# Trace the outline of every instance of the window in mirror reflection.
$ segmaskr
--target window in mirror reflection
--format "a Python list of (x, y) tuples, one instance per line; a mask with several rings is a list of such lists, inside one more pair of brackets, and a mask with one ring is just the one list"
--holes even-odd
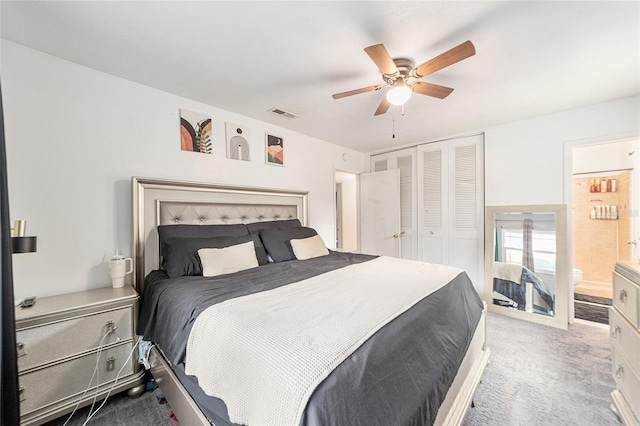
[(548, 316), (554, 316), (556, 256), (556, 222), (554, 213), (502, 213), (496, 215), (495, 255), (493, 271), (493, 303), (500, 306)]

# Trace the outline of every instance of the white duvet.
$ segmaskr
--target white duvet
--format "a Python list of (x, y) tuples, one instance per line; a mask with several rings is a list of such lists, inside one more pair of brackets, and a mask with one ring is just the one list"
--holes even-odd
[(186, 355), (186, 373), (197, 377), (200, 385), (206, 394), (220, 398), (225, 401), (231, 422), (252, 425), (298, 425), (307, 402), (314, 390), (328, 374), (380, 328), (433, 292), (441, 288), (463, 271), (457, 268), (386, 257), (382, 257), (360, 264), (352, 265), (283, 287), (225, 301), (207, 308), (196, 320), (189, 337)]

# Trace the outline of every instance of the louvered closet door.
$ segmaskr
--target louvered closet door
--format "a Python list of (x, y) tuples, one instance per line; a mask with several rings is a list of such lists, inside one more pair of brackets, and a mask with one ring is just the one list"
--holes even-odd
[(377, 172), (387, 170), (396, 169), (400, 169), (400, 212), (401, 216), (400, 239), (400, 248), (401, 258), (416, 260), (419, 258), (417, 250), (418, 245), (417, 238), (417, 218), (416, 163), (416, 148), (407, 149), (376, 155), (371, 157), (371, 172)]
[(448, 249), (448, 224), (447, 167), (447, 153), (443, 142), (420, 145), (417, 150), (418, 164), (418, 243), (419, 259), (426, 262), (445, 264), (449, 264)]
[(482, 135), (418, 146), (418, 249), (421, 261), (456, 266), (466, 270), (476, 287), (481, 289), (483, 270), (484, 215), (482, 155)]
[(484, 205), (482, 184), (483, 180), (482, 159), (482, 136), (474, 136), (455, 140), (447, 142), (452, 161), (449, 170), (449, 180), (451, 187), (449, 193), (449, 204), (451, 208), (449, 255), (450, 264), (466, 270), (476, 287), (481, 286), (483, 277)]

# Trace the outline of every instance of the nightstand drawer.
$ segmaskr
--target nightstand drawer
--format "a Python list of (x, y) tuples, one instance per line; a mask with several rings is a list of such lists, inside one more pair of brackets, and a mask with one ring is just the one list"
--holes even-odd
[(613, 376), (617, 386), (622, 392), (631, 409), (637, 417), (640, 417), (640, 379), (633, 371), (630, 366), (614, 347), (612, 352), (613, 362)]
[(640, 327), (639, 315), (638, 296), (639, 291), (637, 286), (629, 280), (616, 272), (613, 272), (613, 305), (619, 309), (629, 320), (636, 328)]
[[(21, 398), (25, 398), (20, 403), (21, 416), (26, 415), (36, 410), (46, 411), (46, 407), (54, 403), (62, 402), (72, 396), (80, 397), (88, 387), (96, 364), (97, 353), (93, 353), (18, 376), (21, 390)], [(106, 349), (101, 352), (97, 376), (99, 373), (100, 385), (114, 380), (133, 348), (133, 342)], [(120, 374), (120, 379), (134, 373), (135, 354), (133, 354)], [(110, 357), (115, 358), (113, 368), (108, 372), (107, 363)], [(91, 384), (91, 389), (96, 387), (96, 377)], [(92, 395), (90, 390), (87, 394)]]
[[(18, 371), (22, 371), (97, 348), (102, 341), (102, 345), (114, 343), (119, 335), (121, 340), (131, 339), (132, 334), (133, 310), (132, 306), (71, 318), (16, 331), (16, 339), (18, 347)], [(113, 322), (117, 328), (116, 333), (110, 333), (105, 337), (109, 321)]]
[(610, 308), (610, 323), (611, 341), (618, 351), (629, 363), (635, 371), (636, 375), (640, 375), (640, 333), (633, 327), (629, 323), (618, 311), (616, 308)]

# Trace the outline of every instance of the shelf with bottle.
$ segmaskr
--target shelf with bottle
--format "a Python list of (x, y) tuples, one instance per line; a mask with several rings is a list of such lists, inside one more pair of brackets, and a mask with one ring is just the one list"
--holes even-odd
[(617, 205), (604, 205), (600, 204), (598, 205), (591, 206), (590, 211), (590, 219), (599, 220), (619, 220), (619, 210)]
[(590, 184), (589, 191), (592, 193), (600, 193), (613, 192), (617, 192), (617, 178), (608, 178), (604, 177), (602, 178), (595, 178), (590, 180)]

